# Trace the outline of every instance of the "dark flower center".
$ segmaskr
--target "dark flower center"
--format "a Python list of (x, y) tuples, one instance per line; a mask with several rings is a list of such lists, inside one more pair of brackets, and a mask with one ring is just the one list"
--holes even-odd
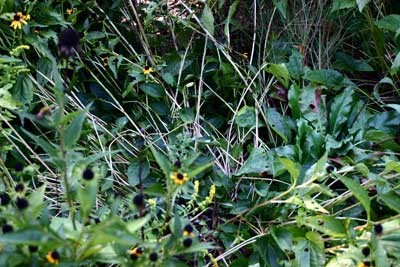
[(60, 258), (60, 256), (58, 252), (57, 251), (53, 251), (51, 254), (51, 257), (55, 260), (59, 260)]
[(150, 68), (149, 66), (145, 66), (144, 70), (148, 71)]
[(14, 15), (14, 21), (20, 21), (21, 17), (20, 15)]
[(177, 175), (177, 179), (181, 180), (185, 179), (184, 178), (183, 174), (179, 173)]

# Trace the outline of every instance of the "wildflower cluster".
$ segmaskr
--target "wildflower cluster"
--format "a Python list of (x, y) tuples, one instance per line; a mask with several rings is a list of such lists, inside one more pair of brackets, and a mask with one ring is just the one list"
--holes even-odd
[(30, 15), (24, 12), (16, 12), (10, 25), (14, 30), (18, 30), (17, 29), (21, 30), (23, 25), (27, 25), (27, 21), (29, 21), (31, 17), (30, 16)]

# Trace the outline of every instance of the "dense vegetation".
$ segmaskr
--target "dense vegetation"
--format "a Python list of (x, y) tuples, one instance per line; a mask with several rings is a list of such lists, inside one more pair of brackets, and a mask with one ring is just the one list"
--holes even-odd
[(316, 266), (375, 266), (379, 267), (400, 266), (400, 81), (400, 2), (383, 0), (182, 0), (114, 1), (40, 0), (0, 0), (0, 227), (0, 266), (252, 266)]

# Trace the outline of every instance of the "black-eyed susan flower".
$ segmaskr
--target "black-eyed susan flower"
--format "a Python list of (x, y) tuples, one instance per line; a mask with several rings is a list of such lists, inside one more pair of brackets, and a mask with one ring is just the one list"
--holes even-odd
[(142, 247), (136, 247), (130, 250), (129, 251), (130, 257), (132, 260), (136, 260), (137, 259), (143, 254), (144, 250), (144, 248)]
[(60, 258), (60, 254), (56, 251), (50, 251), (46, 256), (47, 261), (51, 264), (57, 264), (55, 265), (59, 264)]
[(10, 26), (14, 28), (14, 30), (20, 29), (21, 30), (23, 25), (27, 25), (27, 20), (31, 19), (29, 14), (24, 15), (22, 12), (16, 12), (10, 25)]
[(153, 262), (156, 262), (158, 258), (158, 254), (156, 252), (152, 252), (149, 256), (149, 260)]
[(183, 236), (194, 237), (194, 233), (193, 232), (194, 229), (192, 225), (190, 224), (188, 224), (184, 227)]
[(16, 205), (19, 210), (23, 210), (26, 209), (29, 205), (29, 203), (27, 199), (18, 197), (17, 198), (15, 202)]
[(153, 72), (153, 68), (149, 66), (145, 66), (143, 69), (143, 74), (148, 75), (152, 73)]
[(371, 265), (372, 264), (368, 261), (363, 261), (365, 262), (361, 262), (356, 266), (359, 267), (370, 267)]
[(190, 247), (191, 246), (193, 242), (192, 238), (188, 237), (189, 238), (185, 238), (183, 241), (183, 245), (186, 247)]
[(59, 33), (58, 40), (59, 41), (58, 45), (60, 52), (61, 55), (65, 57), (69, 57), (74, 55), (76, 53), (74, 52), (79, 52), (81, 51), (80, 40), (80, 35), (78, 32), (71, 28), (65, 28)]
[(10, 196), (5, 192), (2, 192), (0, 195), (0, 202), (2, 206), (5, 206), (9, 204), (11, 200)]
[(93, 169), (87, 168), (83, 171), (82, 176), (82, 178), (89, 181), (90, 179), (91, 181), (94, 177), (94, 172), (91, 170)]
[(185, 183), (185, 182), (189, 180), (188, 179), (187, 173), (175, 172), (173, 172), (170, 176), (170, 177), (174, 182), (175, 183), (179, 185), (181, 185)]

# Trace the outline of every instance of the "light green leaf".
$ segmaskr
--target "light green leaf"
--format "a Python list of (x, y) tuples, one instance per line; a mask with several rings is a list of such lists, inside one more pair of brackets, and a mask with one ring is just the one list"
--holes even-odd
[(368, 219), (370, 215), (370, 201), (371, 201), (368, 195), (368, 193), (359, 183), (354, 180), (344, 176), (339, 176), (340, 181), (350, 190), (356, 199), (358, 199), (365, 209), (367, 213)]
[(187, 175), (188, 175), (188, 178), (192, 178), (199, 174), (200, 173), (213, 166), (213, 163), (211, 162), (204, 164), (200, 166), (195, 169), (191, 170)]
[(289, 86), (289, 79), (290, 77), (289, 72), (285, 64), (283, 63), (279, 64), (275, 64), (271, 63), (266, 66), (265, 70), (269, 73), (273, 75), (285, 88), (288, 88)]
[(331, 11), (332, 12), (334, 12), (338, 10), (347, 9), (355, 7), (356, 3), (354, 0), (334, 0), (332, 4)]
[(400, 197), (395, 191), (391, 191), (389, 192), (384, 194), (380, 194), (379, 197), (388, 207), (399, 213), (400, 213)]
[(319, 84), (324, 85), (328, 88), (336, 89), (336, 90), (344, 86), (344, 76), (340, 73), (337, 71), (330, 69), (326, 69), (324, 70), (318, 70), (308, 71), (305, 76), (305, 80), (306, 79), (316, 84)]
[(169, 178), (171, 169), (171, 164), (167, 157), (156, 149), (153, 145), (150, 144), (149, 146), (152, 153), (156, 161), (160, 167), (163, 172), (165, 176)]
[(72, 149), (79, 139), (81, 134), (83, 124), (85, 120), (86, 114), (84, 110), (77, 115), (67, 127), (65, 131), (64, 142), (66, 149)]
[(193, 110), (190, 108), (183, 108), (179, 110), (180, 118), (181, 118), (183, 122), (188, 123), (192, 123), (194, 121), (195, 117)]
[(400, 15), (396, 14), (391, 14), (393, 15), (388, 15), (377, 21), (375, 23), (376, 26), (381, 29), (393, 32), (397, 32), (400, 28)]
[(227, 37), (228, 40), (230, 40), (230, 32), (229, 28), (230, 26), (231, 20), (235, 13), (236, 13), (237, 7), (240, 1), (239, 0), (235, 0), (231, 6), (229, 8), (228, 15), (225, 21), (224, 32)]
[(293, 185), (296, 184), (300, 174), (300, 170), (297, 164), (293, 161), (289, 159), (283, 158), (279, 158), (279, 160), (290, 174), (292, 179), (292, 183)]
[(320, 215), (308, 217), (304, 218), (302, 215), (296, 216), (298, 223), (303, 224), (316, 230), (333, 237), (342, 238), (346, 236), (346, 229), (342, 221), (331, 216), (324, 215)]
[(150, 166), (148, 161), (146, 160), (137, 160), (135, 159), (129, 166), (127, 172), (128, 179), (128, 183), (133, 187), (137, 185), (142, 181), (149, 175), (150, 171)]
[(254, 148), (251, 152), (249, 157), (235, 175), (239, 176), (240, 175), (252, 173), (260, 173), (266, 170), (270, 162), (267, 154), (263, 149), (259, 148)]
[(214, 23), (214, 17), (212, 11), (208, 5), (205, 5), (201, 18), (201, 21), (203, 25), (206, 29), (211, 35), (214, 35), (215, 28)]
[(83, 218), (88, 218), (89, 215), (92, 208), (95, 203), (97, 194), (98, 186), (98, 179), (94, 178), (94, 179), (85, 183), (83, 187), (79, 187), (77, 197), (80, 204), (80, 208), (81, 214)]
[(356, 2), (358, 6), (360, 12), (362, 12), (365, 7), (371, 0), (356, 0)]
[(237, 113), (235, 120), (236, 124), (240, 127), (253, 127), (256, 125), (256, 121), (255, 108), (253, 107), (247, 106), (243, 106)]
[(132, 234), (134, 234), (139, 230), (148, 222), (149, 218), (150, 217), (147, 216), (134, 220), (129, 221), (126, 225), (126, 229)]

